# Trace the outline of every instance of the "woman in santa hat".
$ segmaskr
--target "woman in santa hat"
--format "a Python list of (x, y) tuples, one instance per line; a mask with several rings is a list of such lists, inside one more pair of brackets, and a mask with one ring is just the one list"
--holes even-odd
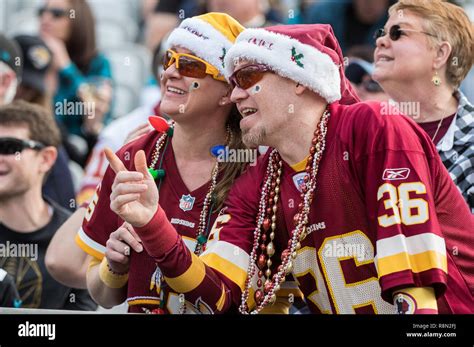
[[(240, 115), (230, 101), (230, 87), (224, 77), (224, 56), (243, 27), (230, 16), (219, 13), (211, 13), (187, 19), (169, 35), (168, 44), (171, 48), (166, 52), (163, 64), (165, 69), (161, 82), (163, 90), (160, 112), (168, 116), (170, 121), (155, 117), (149, 119), (156, 130), (127, 144), (114, 154), (109, 150), (106, 154), (113, 164), (109, 167), (88, 208), (82, 226), (76, 238), (80, 247), (92, 257), (87, 274), (87, 286), (94, 299), (103, 307), (111, 307), (127, 301), (131, 313), (176, 313), (189, 311), (178, 293), (170, 289), (155, 262), (143, 247), (131, 224), (125, 222), (112, 211), (118, 207), (112, 187), (132, 198), (136, 192), (153, 188), (160, 193), (163, 209), (193, 254), (200, 254), (205, 247), (209, 231), (234, 180), (248, 164), (243, 162), (223, 162), (211, 153), (224, 147), (230, 150), (246, 149), (241, 140), (241, 133), (239, 127)], [(121, 190), (126, 182), (132, 184), (133, 190)], [(147, 161), (146, 167), (141, 166), (135, 157)]]

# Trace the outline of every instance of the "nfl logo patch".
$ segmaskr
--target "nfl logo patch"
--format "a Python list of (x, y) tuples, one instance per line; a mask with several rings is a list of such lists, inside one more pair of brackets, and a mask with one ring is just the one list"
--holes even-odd
[(297, 189), (301, 192), (302, 192), (302, 190), (305, 185), (304, 178), (307, 174), (306, 172), (301, 172), (303, 173), (299, 173), (293, 176), (293, 181)]
[(179, 206), (183, 211), (188, 211), (192, 210), (194, 204), (195, 198), (188, 194), (189, 195), (182, 195)]

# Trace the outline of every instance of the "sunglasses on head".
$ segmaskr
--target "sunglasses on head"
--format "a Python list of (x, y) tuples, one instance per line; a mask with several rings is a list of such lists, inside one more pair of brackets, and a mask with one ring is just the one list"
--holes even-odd
[(26, 140), (14, 138), (0, 138), (0, 155), (12, 155), (17, 153), (21, 153), (25, 149), (41, 150), (46, 147), (44, 144), (31, 140)]
[(59, 8), (52, 8), (42, 7), (38, 9), (38, 16), (41, 17), (46, 13), (50, 13), (51, 14), (53, 18), (61, 18), (67, 16), (68, 12), (67, 10)]
[(243, 67), (233, 73), (229, 79), (233, 89), (236, 86), (242, 89), (247, 89), (253, 86), (260, 81), (263, 77), (265, 73), (272, 70), (267, 66), (262, 64), (252, 64)]
[[(397, 41), (402, 35), (406, 35), (405, 32), (411, 32), (422, 33), (433, 37), (437, 37), (436, 36), (428, 32), (411, 29), (403, 29), (398, 25), (393, 25), (389, 30), (389, 36), (392, 41)], [(386, 32), (384, 28), (379, 28), (374, 34), (374, 39), (377, 40), (377, 39), (386, 35)]]
[(225, 81), (224, 75), (223, 77), (217, 68), (203, 60), (193, 55), (184, 53), (178, 53), (170, 49), (165, 52), (162, 64), (164, 69), (165, 70), (174, 63), (177, 70), (183, 76), (197, 78), (201, 79), (206, 77), (206, 75), (211, 75), (215, 79), (221, 81)]

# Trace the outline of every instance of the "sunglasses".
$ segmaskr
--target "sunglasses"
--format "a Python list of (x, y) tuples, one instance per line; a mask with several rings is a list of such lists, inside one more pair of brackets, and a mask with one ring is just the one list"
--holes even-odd
[(58, 19), (58, 18), (62, 18), (68, 15), (68, 11), (64, 9), (58, 8), (51, 8), (43, 7), (38, 9), (38, 16), (41, 17), (46, 13), (50, 13), (51, 14), (53, 18)]
[[(433, 37), (437, 37), (436, 36), (432, 34), (427, 32), (410, 29), (403, 29), (398, 25), (394, 25), (390, 28), (389, 32), (389, 36), (392, 41), (397, 41), (402, 35), (406, 35), (405, 32), (413, 32), (422, 33)], [(377, 40), (377, 39), (386, 35), (386, 32), (384, 28), (379, 28), (374, 34), (374, 39)]]
[(21, 153), (25, 149), (41, 150), (46, 147), (44, 144), (31, 140), (26, 140), (14, 138), (0, 138), (0, 155), (12, 155), (17, 153)]
[(261, 64), (251, 64), (244, 67), (234, 72), (229, 79), (231, 84), (232, 88), (238, 87), (242, 89), (247, 89), (253, 86), (261, 80), (266, 72), (272, 71), (268, 66)]
[(218, 69), (205, 61), (193, 55), (184, 53), (178, 53), (170, 49), (169, 48), (164, 55), (162, 64), (164, 69), (165, 70), (174, 63), (177, 70), (183, 76), (197, 78), (201, 79), (206, 77), (206, 75), (211, 75), (215, 79), (221, 81), (225, 81), (225, 77), (221, 75)]
[(377, 82), (372, 79), (370, 79), (360, 83), (360, 84), (365, 90), (366, 91), (370, 93), (374, 93), (383, 92), (383, 90), (381, 86)]

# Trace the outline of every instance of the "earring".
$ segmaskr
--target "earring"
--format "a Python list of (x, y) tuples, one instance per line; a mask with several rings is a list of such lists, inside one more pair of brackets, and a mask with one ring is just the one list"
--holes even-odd
[(432, 81), (435, 86), (440, 86), (441, 84), (441, 78), (439, 76), (437, 71), (435, 71), (435, 73), (432, 78)]

